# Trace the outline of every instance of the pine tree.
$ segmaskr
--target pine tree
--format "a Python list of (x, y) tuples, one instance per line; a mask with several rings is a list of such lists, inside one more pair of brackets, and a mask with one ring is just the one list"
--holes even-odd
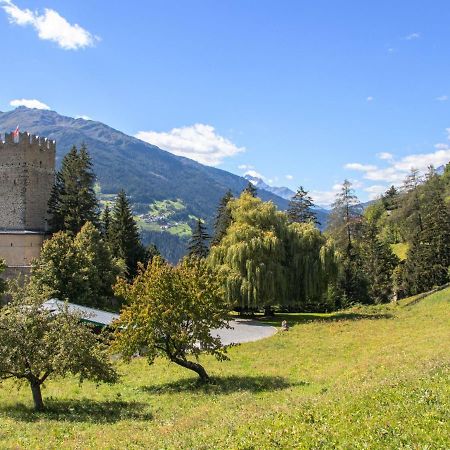
[(212, 245), (216, 245), (219, 244), (226, 232), (232, 220), (230, 209), (228, 204), (231, 199), (233, 199), (233, 196), (230, 190), (229, 190), (220, 201), (219, 205), (215, 219), (214, 226), (214, 235), (212, 241)]
[(370, 300), (374, 303), (386, 303), (392, 298), (393, 292), (393, 273), (395, 268), (399, 262), (389, 246), (380, 240), (377, 235), (377, 230), (374, 224), (366, 224), (366, 230), (363, 237), (362, 252), (362, 259), (365, 276), (368, 282), (368, 293)]
[(74, 235), (78, 233), (86, 222), (90, 222), (96, 225), (99, 217), (98, 204), (94, 190), (95, 176), (93, 172), (91, 159), (84, 144), (79, 152), (75, 145), (63, 159), (61, 169), (56, 175), (55, 184), (52, 190), (49, 202), (49, 224), (52, 232), (66, 231)]
[(394, 210), (398, 208), (398, 201), (399, 193), (397, 189), (393, 184), (385, 193), (382, 197), (382, 203), (386, 211), (390, 211)]
[(352, 247), (360, 229), (361, 221), (361, 209), (359, 200), (355, 194), (350, 181), (345, 179), (340, 192), (336, 194), (336, 199), (332, 206), (332, 210), (329, 218), (328, 229), (331, 233), (336, 241), (341, 251), (348, 253)]
[(206, 227), (199, 218), (197, 221), (190, 240), (188, 246), (188, 253), (189, 257), (206, 258), (209, 252), (208, 241), (210, 238), (206, 231)]
[(253, 197), (257, 197), (257, 189), (255, 185), (251, 182), (249, 181), (246, 187), (243, 191), (244, 192), (249, 194)]
[(341, 294), (341, 307), (356, 302), (367, 302), (367, 281), (364, 273), (362, 269), (362, 263), (358, 241), (360, 236), (362, 220), (360, 203), (354, 192), (350, 181), (345, 180), (342, 186), (341, 191), (337, 194), (329, 220), (328, 226), (328, 230), (335, 241), (338, 249), (342, 255), (342, 265), (337, 282), (337, 289)]
[(405, 194), (403, 201), (403, 216), (408, 228), (408, 232), (409, 236), (413, 236), (423, 231), (422, 208), (422, 204), (419, 191), (422, 183), (418, 170), (413, 168), (405, 179), (403, 186), (403, 190)]
[(138, 262), (146, 263), (146, 259), (145, 250), (141, 243), (138, 226), (133, 216), (130, 204), (123, 189), (118, 194), (112, 211), (109, 238), (111, 248), (115, 257), (124, 259), (126, 265), (128, 277), (131, 278), (137, 273)]
[(304, 223), (311, 222), (319, 225), (316, 214), (311, 210), (315, 206), (312, 200), (311, 196), (308, 195), (308, 191), (304, 190), (303, 186), (300, 186), (295, 194), (290, 201), (289, 206), (287, 212), (289, 219), (292, 222)]
[(421, 219), (422, 229), (418, 230), (410, 246), (405, 268), (405, 277), (411, 294), (423, 292), (446, 283), (449, 279), (450, 255), (450, 221), (449, 212), (444, 200), (444, 186), (440, 177), (431, 169), (427, 176), (427, 180), (422, 187), (423, 203), (421, 207)]
[(108, 238), (110, 232), (111, 224), (111, 212), (110, 208), (108, 204), (107, 203), (101, 215), (100, 222), (101, 234), (102, 232), (103, 237)]

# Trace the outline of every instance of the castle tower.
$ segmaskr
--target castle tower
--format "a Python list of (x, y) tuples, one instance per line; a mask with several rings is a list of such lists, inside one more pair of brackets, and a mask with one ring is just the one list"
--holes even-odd
[(13, 276), (20, 272), (25, 273), (29, 272), (32, 260), (38, 256), (47, 231), (47, 218), (48, 202), (54, 181), (56, 142), (25, 133), (19, 133), (18, 139), (14, 140), (13, 132), (5, 135), (5, 141), (0, 140), (0, 258), (5, 259), (8, 267), (6, 276)]

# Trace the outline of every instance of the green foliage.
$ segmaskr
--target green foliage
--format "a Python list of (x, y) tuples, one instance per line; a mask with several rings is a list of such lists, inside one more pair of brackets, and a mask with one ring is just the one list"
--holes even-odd
[(368, 289), (368, 295), (371, 301), (375, 303), (385, 303), (391, 300), (393, 296), (393, 272), (399, 262), (388, 244), (381, 241), (377, 235), (377, 230), (375, 226), (369, 222), (366, 226), (362, 244), (362, 253), (363, 269), (366, 277)]
[(229, 201), (233, 199), (232, 191), (228, 191), (221, 200), (218, 207), (214, 223), (214, 235), (212, 241), (212, 245), (216, 245), (220, 243), (221, 239), (222, 239), (231, 223), (231, 213), (228, 205)]
[(243, 191), (243, 192), (248, 194), (252, 196), (252, 197), (256, 197), (257, 195), (257, 189), (255, 185), (251, 182), (249, 181), (246, 187)]
[(28, 390), (15, 390), (9, 380), (0, 388), (0, 422), (1, 446), (5, 448), (98, 448), (231, 449), (443, 449), (448, 447), (448, 413), (450, 405), (448, 318), (450, 314), (450, 288), (422, 300), (413, 306), (402, 306), (411, 299), (385, 305), (368, 306), (330, 314), (287, 314), (283, 316), (292, 326), (289, 332), (229, 349), (230, 362), (222, 363), (209, 356), (203, 358), (213, 382), (200, 386), (189, 372), (158, 357), (150, 369), (144, 358), (132, 358), (130, 365), (120, 364), (121, 382), (114, 385), (79, 384), (71, 376), (48, 384), (45, 390), (47, 411), (37, 414), (30, 411)]
[(72, 234), (78, 233), (86, 222), (97, 224), (99, 215), (98, 204), (95, 191), (95, 174), (93, 173), (91, 160), (84, 143), (79, 151), (74, 145), (63, 159), (60, 171), (56, 174), (56, 179), (49, 202), (49, 224), (53, 232), (62, 231), (66, 231)]
[(5, 280), (1, 278), (1, 274), (5, 271), (6, 267), (6, 263), (4, 260), (0, 259), (0, 301), (1, 303), (2, 295), (6, 288), (6, 282)]
[(206, 228), (202, 221), (198, 219), (195, 227), (192, 233), (192, 236), (189, 242), (188, 247), (188, 256), (191, 257), (202, 258), (206, 258), (209, 252), (208, 240), (210, 240), (210, 236), (206, 233)]
[(134, 219), (129, 201), (124, 191), (122, 189), (118, 194), (112, 212), (110, 230), (108, 237), (114, 256), (124, 260), (127, 268), (127, 274), (131, 279), (137, 272), (138, 262), (146, 262), (146, 252), (140, 240), (138, 227)]
[(120, 319), (116, 325), (114, 348), (128, 360), (137, 352), (144, 350), (150, 365), (157, 356), (162, 356), (179, 365), (196, 372), (203, 382), (209, 378), (203, 367), (197, 362), (201, 353), (214, 355), (219, 361), (227, 359), (225, 349), (218, 338), (210, 335), (211, 328), (227, 327), (226, 321), (228, 310), (227, 305), (223, 298), (221, 284), (216, 275), (203, 260), (196, 258), (186, 259), (178, 266), (174, 267), (166, 263), (160, 257), (155, 257), (145, 270), (141, 271), (130, 285), (124, 280), (119, 281), (115, 289), (116, 294), (124, 298), (126, 303), (121, 312)]
[(287, 305), (295, 303), (301, 303), (321, 297), (326, 287), (330, 273), (329, 269), (330, 259), (334, 260), (334, 251), (325, 250), (326, 240), (312, 224), (294, 224), (290, 225), (285, 214), (278, 211), (272, 202), (266, 203), (244, 192), (239, 198), (229, 202), (232, 221), (219, 245), (213, 246), (209, 258), (210, 264), (217, 268), (224, 278), (228, 301), (234, 306), (243, 310), (265, 308), (275, 305)]
[(362, 232), (362, 217), (360, 204), (349, 181), (345, 180), (340, 191), (336, 196), (330, 216), (327, 230), (336, 243), (337, 248), (341, 255), (341, 264), (335, 288), (335, 292), (336, 298), (335, 302), (337, 307), (344, 307), (356, 302), (360, 302), (365, 303), (369, 301), (367, 291), (367, 281), (363, 268), (363, 263), (361, 255), (360, 243)]
[(17, 283), (11, 288), (12, 301), (0, 309), (0, 380), (11, 378), (30, 385), (36, 410), (42, 410), (44, 406), (41, 393), (41, 385), (49, 378), (63, 377), (69, 374), (78, 375), (80, 382), (86, 379), (95, 381), (116, 382), (117, 374), (108, 359), (105, 346), (99, 337), (95, 336), (89, 328), (80, 322), (80, 317), (63, 308), (56, 314), (42, 307), (42, 302), (45, 298), (45, 293), (38, 293), (31, 284), (21, 287)]
[(117, 276), (122, 273), (120, 261), (114, 260), (108, 246), (104, 241), (100, 233), (91, 223), (87, 222), (75, 237), (66, 232), (55, 233), (51, 239), (45, 241), (39, 258), (34, 260), (32, 266), (32, 282), (40, 292), (47, 292), (52, 296), (78, 304), (99, 307), (110, 306), (113, 295), (112, 287)]
[(359, 201), (355, 194), (350, 181), (344, 180), (341, 190), (336, 196), (336, 199), (332, 206), (332, 210), (330, 214), (327, 229), (333, 237), (339, 250), (346, 255), (350, 255), (351, 249), (354, 243), (359, 238), (361, 227), (361, 209)]
[(423, 205), (421, 209), (421, 221), (422, 227), (417, 230), (417, 234), (413, 239), (409, 250), (405, 268), (405, 276), (410, 294), (415, 294), (426, 291), (446, 283), (449, 279), (450, 255), (450, 216), (443, 197), (444, 192), (441, 177), (432, 172), (428, 176), (427, 182), (422, 186)]
[(317, 219), (316, 215), (312, 209), (315, 206), (310, 195), (309, 197), (308, 191), (304, 190), (303, 186), (300, 186), (295, 194), (292, 198), (289, 203), (289, 207), (287, 211), (288, 217), (291, 222), (305, 223), (310, 222), (320, 225)]

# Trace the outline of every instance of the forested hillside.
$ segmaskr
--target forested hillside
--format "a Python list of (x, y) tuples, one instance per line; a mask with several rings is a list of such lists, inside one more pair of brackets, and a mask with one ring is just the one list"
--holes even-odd
[[(244, 189), (248, 182), (243, 178), (225, 171), (200, 164), (192, 160), (174, 155), (159, 148), (127, 135), (100, 122), (63, 116), (53, 111), (34, 109), (20, 107), (12, 111), (0, 113), (0, 133), (9, 132), (19, 126), (21, 131), (26, 131), (56, 140), (57, 144), (57, 162), (58, 168), (63, 157), (73, 145), (79, 146), (84, 142), (91, 156), (98, 182), (98, 193), (101, 199), (107, 200), (116, 195), (120, 189), (124, 189), (129, 196), (137, 214), (148, 214), (157, 202), (165, 201), (182, 202), (183, 208), (172, 221), (189, 226), (192, 220), (198, 217), (210, 222), (214, 216), (217, 204), (226, 191), (230, 190), (236, 195)], [(156, 222), (157, 227), (144, 229), (143, 237), (148, 244), (151, 240), (160, 242), (163, 253), (180, 255), (185, 249), (185, 242), (179, 238), (178, 229), (170, 223), (166, 229), (166, 224)], [(263, 200), (272, 200), (280, 209), (287, 208), (287, 200), (260, 189), (259, 194)]]

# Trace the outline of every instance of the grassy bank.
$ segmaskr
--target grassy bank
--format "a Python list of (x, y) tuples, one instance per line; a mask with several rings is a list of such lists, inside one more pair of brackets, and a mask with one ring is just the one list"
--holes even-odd
[(11, 384), (5, 383), (0, 389), (0, 448), (330, 448), (449, 448), (447, 415), (450, 407), (449, 365), (450, 361), (450, 289), (445, 289), (409, 307), (407, 300), (399, 305), (355, 309), (344, 313), (324, 315), (288, 315), (293, 326), (290, 331), (255, 343), (246, 344), (230, 349), (231, 362), (219, 363), (206, 357), (203, 361), (215, 379), (215, 384), (199, 387), (188, 372), (160, 360), (150, 368), (143, 359), (135, 359), (131, 365), (120, 365), (123, 381), (115, 386), (78, 385), (74, 380), (51, 381), (44, 390), (48, 411), (41, 414), (32, 413), (29, 389), (11, 390)]

